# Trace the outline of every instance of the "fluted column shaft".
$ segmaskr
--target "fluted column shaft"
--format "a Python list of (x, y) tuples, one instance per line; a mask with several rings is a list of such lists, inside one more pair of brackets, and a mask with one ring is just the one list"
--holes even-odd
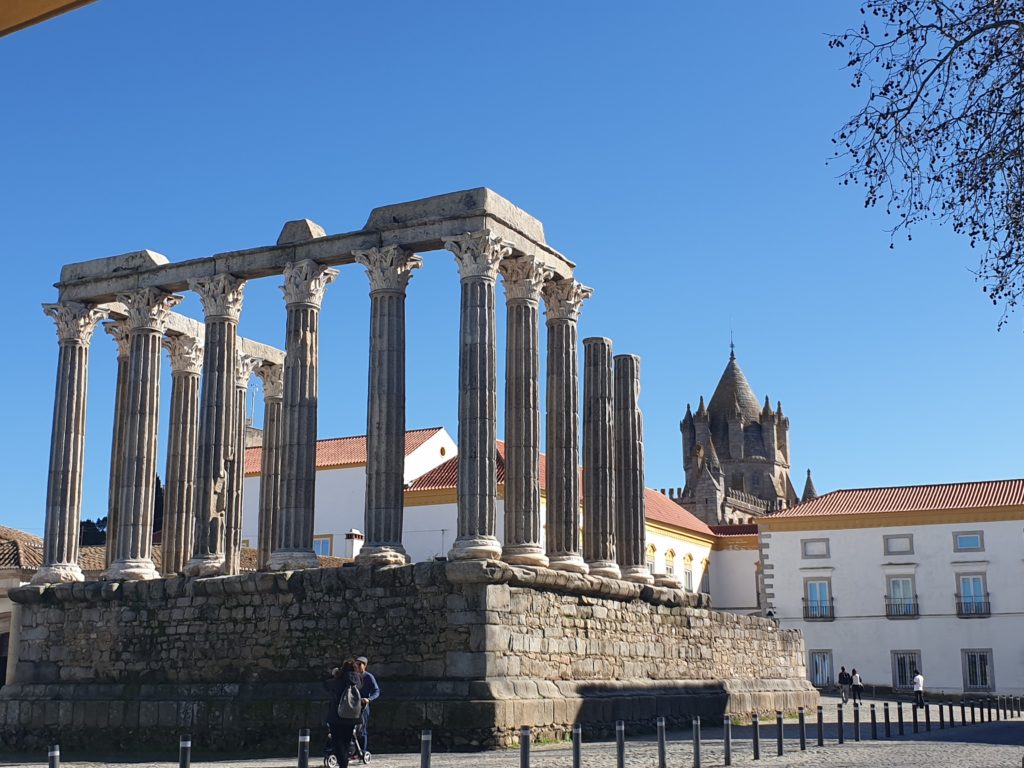
[(408, 562), (402, 539), (404, 500), (405, 416), (406, 396), (405, 365), (405, 292), (412, 269), (420, 267), (422, 260), (395, 245), (354, 253), (356, 260), (365, 266), (370, 283), (371, 313), (367, 424), (367, 466), (364, 525), (366, 538), (356, 562), (381, 565)]
[(549, 565), (544, 549), (540, 504), (540, 397), (538, 337), (539, 333), (539, 303), (541, 286), (552, 272), (535, 260), (525, 257), (504, 260), (501, 267), (506, 293), (507, 322), (506, 327), (505, 452), (504, 539), (502, 549), (502, 558), (509, 563), (542, 566)]
[(458, 508), (457, 537), (449, 554), (449, 559), (486, 559), (500, 557), (502, 547), (496, 536), (496, 422), (497, 413), (496, 372), (496, 282), (500, 261), (511, 253), (511, 247), (488, 230), (455, 237), (444, 246), (455, 255), (461, 278), (460, 350), (459, 359), (459, 400), (457, 504)]
[(152, 561), (152, 546), (158, 449), (159, 403), (162, 337), (170, 311), (182, 298), (156, 289), (148, 288), (118, 298), (128, 309), (129, 344), (128, 383), (126, 398), (128, 411), (124, 437), (124, 466), (120, 482), (118, 531), (113, 560), (106, 573), (107, 579), (152, 579), (159, 575)]
[(57, 327), (59, 350), (51, 438), (46, 503), (43, 562), (32, 579), (32, 583), (39, 584), (84, 580), (78, 563), (80, 518), (81, 514), (89, 344), (97, 322), (106, 314), (90, 305), (68, 302), (43, 306), (44, 312), (55, 320)]
[(614, 399), (616, 534), (616, 553), (622, 577), (628, 580), (648, 584), (654, 581), (646, 566), (643, 425), (638, 402), (640, 386), (639, 381), (640, 358), (634, 355), (617, 355), (614, 359)]
[(200, 377), (203, 349), (199, 340), (183, 336), (164, 338), (164, 346), (169, 352), (172, 374), (172, 381), (162, 536), (161, 574), (171, 575), (182, 571), (191, 554), (195, 524), (195, 487), (198, 438)]
[(578, 466), (579, 458), (578, 433), (579, 417), (578, 380), (578, 317), (583, 300), (592, 295), (590, 289), (570, 278), (548, 282), (543, 289), (547, 314), (547, 466), (546, 490), (547, 506), (547, 553), (551, 568), (586, 573), (587, 567), (580, 550), (579, 515), (580, 496)]
[(199, 436), (197, 452), (195, 507), (196, 522), (194, 530), (192, 555), (184, 570), (189, 576), (208, 576), (220, 574), (225, 566), (225, 519), (227, 504), (227, 479), (233, 457), (233, 432), (234, 382), (237, 359), (237, 326), (242, 306), (244, 281), (227, 274), (218, 274), (211, 278), (190, 280), (190, 288), (199, 294), (203, 303), (205, 319), (203, 369), (200, 392)]
[(280, 570), (318, 567), (319, 562), (313, 550), (315, 492), (318, 385), (318, 323), (320, 307), (326, 286), (337, 276), (337, 272), (309, 260), (288, 264), (285, 273), (284, 291), (287, 311), (286, 342), (286, 357), (283, 382), (280, 505), (276, 523), (278, 527), (278, 547), (272, 552), (268, 565), (271, 569)]
[(124, 433), (127, 417), (126, 397), (128, 378), (129, 334), (126, 320), (111, 320), (103, 323), (104, 329), (115, 341), (117, 348), (117, 366), (111, 447), (108, 493), (108, 511), (106, 529), (105, 558), (105, 569), (113, 562), (117, 538), (120, 479), (124, 463), (123, 447)]
[(235, 377), (235, 389), (232, 412), (232, 460), (226, 483), (225, 538), (225, 574), (234, 575), (240, 573), (241, 552), (243, 489), (245, 465), (245, 440), (246, 406), (249, 377), (260, 360), (241, 354), (236, 362)]
[(281, 416), (283, 389), (283, 369), (281, 365), (265, 364), (256, 371), (263, 382), (265, 408), (264, 412), (258, 532), (258, 568), (265, 569), (275, 545), (274, 538), (276, 528), (274, 522), (279, 500), (281, 461)]
[(620, 576), (620, 569), (616, 561), (613, 387), (612, 343), (610, 339), (594, 337), (584, 339), (583, 471), (583, 504), (584, 514), (583, 553), (591, 574), (616, 578)]

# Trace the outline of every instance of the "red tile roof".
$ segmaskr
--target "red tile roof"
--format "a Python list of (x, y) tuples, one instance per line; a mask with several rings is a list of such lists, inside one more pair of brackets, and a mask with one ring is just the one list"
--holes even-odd
[(733, 524), (731, 525), (715, 525), (709, 526), (710, 530), (718, 537), (738, 536), (758, 535), (758, 526), (755, 524)]
[(836, 490), (809, 501), (771, 514), (769, 518), (800, 517), (822, 515), (849, 515), (967, 509), (1024, 505), (1024, 479), (1005, 480), (912, 486)]
[[(316, 469), (364, 465), (367, 461), (366, 435), (361, 435), (329, 439), (317, 440)], [(406, 431), (405, 455), (407, 456), (440, 431), (441, 427)], [(245, 454), (245, 472), (247, 476), (261, 474), (262, 447), (247, 447)]]
[(712, 539), (714, 534), (706, 524), (687, 510), (668, 497), (650, 488), (645, 488), (646, 518), (650, 521), (654, 521), (684, 529)]
[(42, 547), (43, 541), (40, 537), (12, 528), (0, 525), (0, 541), (16, 541), (33, 546)]

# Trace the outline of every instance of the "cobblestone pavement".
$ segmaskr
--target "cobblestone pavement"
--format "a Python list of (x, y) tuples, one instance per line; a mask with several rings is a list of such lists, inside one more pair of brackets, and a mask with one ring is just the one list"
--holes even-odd
[[(783, 768), (790, 766), (827, 766), (831, 768), (897, 768), (905, 766), (992, 768), (1024, 765), (1024, 719), (961, 726), (956, 708), (957, 727), (938, 729), (937, 707), (932, 707), (932, 731), (925, 731), (923, 716), (916, 735), (912, 731), (909, 707), (904, 707), (906, 719), (904, 736), (898, 736), (894, 714), (891, 739), (871, 740), (868, 723), (862, 723), (861, 741), (855, 741), (846, 711), (845, 744), (837, 744), (836, 701), (823, 696), (826, 726), (824, 730), (825, 747), (816, 747), (817, 731), (812, 717), (807, 725), (807, 751), (800, 752), (796, 723), (786, 722), (783, 757), (777, 755), (775, 722), (760, 724), (760, 761), (753, 760), (752, 729), (746, 725), (733, 727), (732, 765)], [(519, 768), (519, 751), (515, 749), (472, 753), (434, 753), (431, 768)], [(572, 753), (568, 743), (534, 745), (531, 750), (530, 768), (572, 768)], [(650, 735), (626, 739), (625, 764), (630, 768), (656, 768), (658, 762), (657, 743)], [(296, 756), (261, 759), (233, 759), (203, 760), (201, 755), (193, 768), (296, 768)], [(62, 768), (105, 768), (110, 765), (137, 768), (177, 768), (177, 761), (158, 762), (123, 756), (89, 762), (79, 761), (67, 754)], [(690, 768), (693, 764), (692, 734), (688, 731), (669, 734), (666, 755), (669, 768)], [(584, 743), (582, 754), (582, 768), (616, 768), (616, 748), (613, 741)], [(703, 729), (701, 757), (704, 768), (725, 766), (721, 727)], [(374, 755), (370, 768), (420, 768), (419, 754)], [(0, 765), (5, 768), (45, 766), (45, 754), (36, 760), (12, 761), (0, 757)], [(310, 768), (319, 768), (322, 760), (315, 756), (310, 758)], [(885, 735), (880, 717), (878, 735)]]

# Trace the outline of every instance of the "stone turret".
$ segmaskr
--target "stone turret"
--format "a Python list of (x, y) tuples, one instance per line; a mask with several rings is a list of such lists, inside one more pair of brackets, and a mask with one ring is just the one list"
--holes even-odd
[(808, 469), (805, 483), (802, 495), (800, 501), (805, 502), (809, 501), (815, 498), (817, 498), (818, 494), (813, 482), (810, 469)]
[(766, 458), (773, 463), (777, 461), (778, 445), (777, 420), (775, 412), (770, 407), (769, 399), (766, 395), (760, 419), (765, 449)]

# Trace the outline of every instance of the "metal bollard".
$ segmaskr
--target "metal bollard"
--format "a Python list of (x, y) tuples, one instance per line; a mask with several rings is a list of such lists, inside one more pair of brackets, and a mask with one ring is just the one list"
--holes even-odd
[(1008, 708), (1008, 697), (1002, 697), (1002, 704), (1003, 720), (1009, 719)]
[(724, 766), (731, 766), (732, 762), (732, 758), (731, 754), (732, 750), (731, 716), (726, 714), (723, 719), (723, 739), (724, 761)]
[(781, 757), (784, 753), (784, 736), (783, 713), (780, 711), (776, 711), (776, 733), (777, 755)]
[(49, 745), (48, 754), (48, 768), (59, 768), (60, 764), (60, 750), (58, 744)]
[(872, 740), (878, 740), (876, 706), (873, 702), (869, 705), (870, 713), (871, 735)]
[(752, 716), (752, 736), (753, 758), (755, 760), (760, 760), (760, 746), (759, 723), (759, 717), (755, 712)]
[(948, 704), (948, 711), (949, 727), (953, 728), (955, 724), (954, 721), (954, 712), (953, 703), (951, 700)]
[(918, 733), (919, 729), (918, 707), (916, 703), (912, 707), (913, 733)]
[(183, 734), (180, 736), (179, 749), (179, 768), (189, 768), (191, 759), (191, 739), (190, 734)]
[(421, 731), (421, 741), (420, 768), (430, 768), (432, 745), (432, 733), (430, 729)]
[(1018, 718), (1022, 716), (1022, 697), (1014, 697), (1016, 708), (1016, 715)]
[(665, 732), (665, 717), (658, 717), (656, 721), (658, 745), (658, 764), (659, 768), (666, 768), (666, 755)]
[(976, 708), (975, 701), (971, 699), (970, 703), (971, 713), (971, 725), (976, 724), (977, 721), (976, 716)]
[(693, 738), (693, 768), (701, 768), (701, 728), (700, 717), (698, 716), (692, 720)]
[(298, 745), (298, 768), (308, 768), (309, 763), (310, 741), (310, 729), (304, 728), (299, 730)]
[(618, 720), (616, 723), (616, 763), (618, 768), (625, 768), (625, 750), (624, 727), (624, 721)]
[(897, 702), (897, 732), (900, 736), (904, 735), (904, 720), (902, 706), (902, 702)]
[(988, 697), (985, 705), (987, 709), (987, 722), (992, 722), (993, 718), (993, 711), (992, 698)]
[(884, 724), (885, 730), (885, 738), (891, 738), (891, 727), (890, 716), (889, 703), (886, 701), (883, 705)]
[(944, 703), (940, 702), (938, 706), (939, 718), (939, 726), (940, 730), (945, 730)]
[(581, 724), (574, 724), (572, 731), (572, 764), (573, 768), (581, 768), (581, 745), (582, 741)]
[(960, 703), (961, 725), (967, 725), (966, 708), (966, 704), (963, 698), (961, 696)]
[(855, 702), (854, 705), (854, 741), (860, 741), (860, 704)]
[(926, 732), (931, 732), (930, 704), (926, 703), (924, 711), (925, 717), (925, 728)]
[(802, 706), (798, 708), (798, 720), (800, 751), (806, 751), (806, 731), (805, 710)]
[(520, 768), (529, 768), (530, 764), (530, 753), (531, 731), (527, 725), (520, 728)]
[(823, 726), (823, 707), (820, 705), (817, 706), (817, 746), (821, 747), (824, 743)]
[(843, 706), (841, 703), (837, 705), (837, 736), (839, 744), (843, 744), (845, 739)]

